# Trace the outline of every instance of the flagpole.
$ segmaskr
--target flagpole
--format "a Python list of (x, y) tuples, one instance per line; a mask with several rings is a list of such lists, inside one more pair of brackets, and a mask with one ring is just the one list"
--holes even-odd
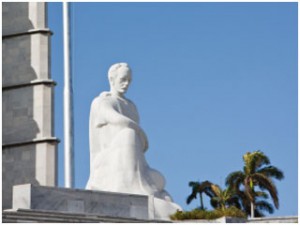
[(73, 136), (73, 99), (72, 80), (72, 76), (70, 67), (71, 63), (70, 50), (70, 36), (69, 13), (69, 6), (68, 2), (63, 1), (63, 25), (64, 57), (64, 164), (65, 186), (67, 188), (74, 188), (74, 154), (73, 145), (74, 141)]

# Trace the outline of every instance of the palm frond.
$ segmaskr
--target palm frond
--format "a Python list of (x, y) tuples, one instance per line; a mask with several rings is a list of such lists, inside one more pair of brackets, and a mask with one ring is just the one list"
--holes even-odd
[(235, 194), (235, 195), (230, 198), (230, 200), (229, 198), (227, 202), (228, 206), (234, 206), (239, 209), (243, 208), (242, 207), (241, 205), (239, 196)]
[(266, 211), (271, 214), (274, 212), (274, 208), (273, 207), (269, 202), (265, 201), (258, 201), (254, 203), (256, 204), (255, 205), (258, 210)]
[(186, 202), (188, 204), (190, 204), (192, 200), (197, 198), (197, 195), (199, 188), (200, 183), (198, 182), (191, 181), (190, 180), (189, 185), (192, 189), (192, 193), (187, 197)]
[(204, 193), (210, 197), (212, 197), (214, 196), (211, 191), (210, 189), (212, 184), (211, 182), (206, 180), (207, 181), (201, 182), (191, 181), (190, 180), (189, 185), (192, 189), (192, 193), (187, 197), (186, 202), (188, 204), (190, 204), (192, 200), (196, 199), (198, 194), (202, 195), (202, 193)]
[(219, 208), (220, 206), (219, 199), (217, 197), (213, 197), (210, 199), (210, 203), (213, 208)]
[(197, 197), (198, 196), (194, 193), (193, 193), (187, 197), (186, 202), (188, 204), (190, 204), (192, 200), (196, 199)]
[(257, 191), (255, 192), (256, 196), (257, 197), (265, 199), (268, 199), (269, 197), (269, 195), (265, 192), (261, 191)]
[(276, 178), (276, 179), (280, 180), (284, 178), (284, 175), (282, 171), (277, 168), (273, 166), (269, 166), (262, 168), (258, 170), (257, 169), (257, 173), (259, 173), (263, 174), (268, 177)]
[(270, 163), (270, 161), (268, 157), (262, 152), (258, 150), (251, 153), (246, 153), (244, 156), (245, 165), (247, 169), (247, 173), (250, 174), (252, 174), (256, 172), (261, 166), (265, 165), (269, 165)]
[(227, 185), (225, 186), (229, 186), (232, 189), (236, 189), (242, 184), (244, 179), (245, 179), (245, 176), (243, 172), (241, 171), (237, 171), (230, 173), (226, 178), (225, 184)]
[(199, 182), (191, 181), (190, 181), (188, 185), (193, 188), (194, 187), (198, 186), (201, 184)]
[(217, 185), (213, 184), (211, 185), (211, 189), (216, 196), (220, 197), (220, 196), (222, 192), (221, 188)]
[(270, 160), (264, 153), (259, 150), (257, 152), (256, 150), (253, 154), (253, 158), (256, 162), (256, 168), (258, 168), (262, 166), (263, 165), (268, 165), (270, 164)]
[(278, 194), (276, 186), (274, 185), (272, 180), (266, 176), (265, 175), (256, 173), (256, 174), (253, 175), (253, 179), (255, 179), (258, 183), (258, 185), (261, 189), (266, 190), (270, 193), (271, 196), (275, 206), (278, 210), (279, 206)]
[(200, 188), (202, 192), (203, 192), (208, 196), (211, 198), (215, 196), (214, 192), (212, 191), (211, 187), (213, 184), (209, 181), (205, 180), (207, 181), (202, 182), (201, 184), (201, 188)]
[[(257, 217), (265, 217), (265, 214), (260, 210), (256, 208), (254, 211), (254, 216)], [(248, 215), (250, 215), (249, 213)]]

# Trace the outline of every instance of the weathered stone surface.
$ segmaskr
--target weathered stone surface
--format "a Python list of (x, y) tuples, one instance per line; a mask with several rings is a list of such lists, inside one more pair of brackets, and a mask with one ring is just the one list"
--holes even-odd
[(57, 173), (57, 154), (56, 143), (50, 144), (52, 143), (44, 142), (46, 143), (31, 144), (5, 148), (2, 151), (2, 198), (3, 208), (7, 209), (12, 207), (12, 186), (15, 185), (27, 183), (31, 183), (37, 185), (42, 185), (53, 186), (57, 185), (56, 181)]
[(26, 223), (30, 222), (49, 223), (159, 223), (167, 223), (170, 221), (147, 220), (132, 218), (112, 217), (96, 215), (86, 214), (74, 213), (46, 211), (42, 210), (26, 210), (23, 209), (15, 211), (4, 211), (2, 215), (2, 221), (5, 223)]
[(2, 5), (2, 56), (2, 150), (2, 197), (2, 209), (12, 208), (12, 186), (16, 184), (29, 183), (37, 185), (56, 185), (57, 179), (57, 140), (53, 137), (54, 133), (53, 106), (53, 81), (50, 80), (50, 57), (49, 53), (50, 43), (49, 38), (51, 33), (47, 27), (46, 20), (46, 2), (4, 2)]
[(148, 212), (148, 196), (137, 195), (133, 195), (118, 193), (94, 191), (63, 188), (53, 187), (37, 186), (29, 184), (22, 185), (13, 186), (13, 210), (23, 209), (43, 210), (61, 212), (82, 213), (106, 216), (128, 218), (149, 219)]
[(28, 31), (28, 30), (44, 28), (47, 26), (46, 19), (45, 14), (46, 16), (46, 5), (42, 2), (30, 2), (30, 4), (27, 2), (10, 3), (4, 2), (2, 5), (2, 34), (3, 36), (12, 34), (21, 33)]
[[(74, 213), (57, 212), (53, 212), (37, 210), (26, 210), (23, 209), (15, 211), (4, 211), (2, 215), (2, 221), (5, 223), (17, 223), (32, 222), (55, 223), (160, 223), (171, 222), (171, 221), (145, 220), (131, 218), (109, 217), (95, 215)], [(247, 220), (242, 220), (235, 218), (222, 217), (222, 218), (215, 220), (193, 220), (177, 221), (173, 221), (177, 223), (186, 223), (190, 224), (195, 223), (257, 223), (276, 223), (298, 223), (298, 216), (293, 216), (289, 217), (287, 216), (285, 217), (268, 217), (260, 219), (254, 219), (257, 221)]]
[(49, 34), (35, 33), (36, 34), (25, 35), (8, 38), (3, 39), (2, 44), (3, 63), (2, 82), (2, 86), (5, 87), (13, 85), (29, 83), (35, 80), (48, 79), (50, 75), (48, 55), (44, 54), (48, 51), (49, 45)]
[(199, 219), (191, 220), (187, 220), (175, 221), (173, 222), (180, 223), (190, 223), (188, 224), (195, 223), (298, 223), (298, 216), (286, 216), (284, 217), (267, 217), (261, 218), (247, 219), (232, 217), (222, 217), (217, 219), (209, 220)]
[(3, 100), (2, 104), (3, 108), (2, 123), (3, 131), (2, 135), (3, 141), (3, 145), (21, 142), (25, 142), (31, 140), (53, 136), (53, 131), (52, 92), (52, 87), (44, 85), (37, 85), (35, 86), (29, 86), (21, 88), (8, 90), (3, 92)]
[(281, 217), (272, 217), (256, 218), (248, 219), (247, 223), (298, 223), (298, 216), (283, 216)]

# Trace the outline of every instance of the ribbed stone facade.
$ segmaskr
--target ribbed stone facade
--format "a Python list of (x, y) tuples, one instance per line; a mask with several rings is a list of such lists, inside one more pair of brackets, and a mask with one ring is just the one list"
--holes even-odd
[(3, 209), (8, 209), (12, 207), (12, 186), (20, 184), (29, 183), (40, 185), (55, 186), (57, 182), (57, 140), (54, 136), (53, 100), (53, 88), (55, 84), (51, 79), (50, 68), (50, 42), (51, 32), (47, 27), (46, 3), (42, 2), (4, 2), (2, 5), (2, 197), (2, 205)]

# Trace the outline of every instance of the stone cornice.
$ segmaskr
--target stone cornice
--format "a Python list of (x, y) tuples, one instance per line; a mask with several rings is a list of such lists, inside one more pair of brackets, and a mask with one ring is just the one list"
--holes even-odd
[(6, 148), (17, 147), (27, 145), (42, 143), (58, 143), (61, 141), (58, 138), (54, 137), (47, 137), (45, 138), (40, 138), (27, 141), (21, 141), (16, 143), (12, 143), (4, 144), (2, 145), (2, 149)]
[(42, 28), (44, 29), (31, 29), (27, 31), (23, 32), (16, 33), (12, 34), (6, 34), (2, 36), (2, 39), (4, 39), (16, 37), (27, 35), (36, 34), (41, 34), (52, 35), (53, 33), (50, 29), (46, 28)]
[(2, 87), (2, 91), (13, 89), (26, 87), (31, 86), (40, 85), (42, 84), (51, 86), (55, 86), (57, 83), (54, 81), (50, 79), (42, 79), (37, 80), (34, 80), (28, 83), (24, 83), (11, 85), (4, 86)]

